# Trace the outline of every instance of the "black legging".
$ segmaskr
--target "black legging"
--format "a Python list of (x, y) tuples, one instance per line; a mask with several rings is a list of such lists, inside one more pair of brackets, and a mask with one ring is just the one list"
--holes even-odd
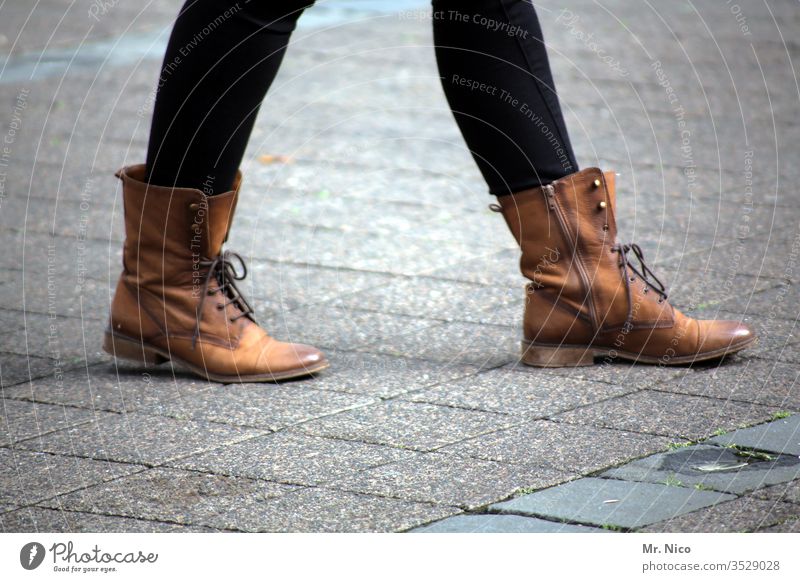
[[(228, 191), (240, 164), (261, 103), (278, 70), (297, 19), (312, 0), (187, 0), (173, 28), (159, 81), (147, 156), (148, 180), (157, 185), (200, 188), (210, 194)], [(433, 0), (433, 24), (436, 56), (444, 91), (462, 134), (493, 195), (503, 195), (550, 182), (578, 170), (559, 105), (537, 16), (532, 5), (525, 0)]]

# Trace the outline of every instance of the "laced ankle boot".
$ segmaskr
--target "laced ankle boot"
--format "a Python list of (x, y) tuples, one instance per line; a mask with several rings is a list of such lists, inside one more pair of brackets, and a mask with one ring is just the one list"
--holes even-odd
[(500, 197), (492, 209), (502, 213), (522, 252), (520, 264), (522, 273), (527, 279), (521, 361), (528, 365), (546, 367), (593, 365), (597, 357), (618, 358), (651, 364), (678, 365), (718, 358), (753, 345), (757, 339), (751, 327), (736, 321), (692, 319), (670, 305), (666, 288), (646, 264), (641, 248), (635, 244), (620, 244), (616, 238), (614, 173), (589, 168), (544, 186)]
[(246, 275), (246, 266), (239, 254), (221, 250), (230, 228), (241, 181), (239, 173), (231, 191), (210, 197), (196, 189), (153, 186), (145, 182), (145, 165), (122, 168), (116, 175), (122, 180), (126, 238), (123, 251), (123, 268), (112, 303), (109, 325), (104, 338), (103, 349), (114, 356), (153, 365), (171, 360), (207, 379), (219, 382), (255, 382), (280, 380), (318, 372), (328, 366), (325, 356), (313, 346), (277, 341), (256, 323), (252, 307), (236, 286)]

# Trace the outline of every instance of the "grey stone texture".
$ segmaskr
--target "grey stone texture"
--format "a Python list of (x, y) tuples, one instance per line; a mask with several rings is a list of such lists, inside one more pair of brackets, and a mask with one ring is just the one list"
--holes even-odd
[(652, 390), (643, 390), (630, 395), (612, 399), (557, 415), (555, 419), (581, 425), (589, 423), (604, 427), (691, 439), (704, 438), (719, 430), (729, 430), (742, 425), (750, 425), (769, 419), (778, 408), (728, 400), (670, 393)]
[(609, 530), (521, 516), (517, 515), (507, 515), (485, 514), (475, 515), (464, 514), (454, 516), (414, 530), (415, 533), (611, 533)]
[(780, 527), (780, 523), (793, 521), (800, 517), (800, 505), (764, 500), (746, 496), (663, 521), (640, 529), (641, 532), (656, 533), (682, 532), (687, 533), (726, 533), (749, 532), (758, 530), (763, 531), (771, 527)]
[[(609, 6), (578, 0), (569, 6), (577, 21), (558, 20), (564, 5), (551, 0), (536, 3), (579, 165), (616, 169), (620, 240), (640, 243), (649, 263), (668, 284), (673, 304), (697, 317), (745, 320), (756, 327), (761, 344), (739, 355), (693, 367), (642, 366), (616, 360), (585, 368), (533, 369), (518, 362), (525, 283), (518, 269), (519, 252), (501, 217), (488, 209), (487, 189), (442, 95), (428, 18), (401, 17), (397, 3), (319, 4), (305, 12), (286, 59), (258, 117), (242, 166), (245, 179), (227, 247), (246, 256), (250, 273), (241, 286), (263, 324), (276, 338), (320, 345), (333, 365), (317, 377), (275, 384), (222, 386), (165, 365), (150, 369), (114, 361), (100, 348), (108, 310), (122, 265), (123, 216), (117, 168), (145, 160), (154, 88), (169, 26), (183, 0), (147, 4), (45, 1), (4, 3), (0, 9), (0, 102), (0, 141), (10, 134), (14, 104), (22, 97), (26, 104), (0, 169), (0, 460), (0, 528), (4, 531), (399, 531), (416, 530), (606, 531), (602, 524), (681, 531), (798, 531), (799, 480), (754, 489), (790, 477), (797, 454), (797, 416), (775, 420), (775, 413), (797, 413), (800, 346), (797, 330), (799, 228), (797, 190), (800, 171), (790, 160), (800, 134), (793, 63), (777, 33), (788, 39), (796, 8), (791, 2), (771, 2), (768, 11), (741, 5), (750, 33), (745, 36), (726, 2), (660, 3), (657, 10), (639, 10), (633, 0), (617, 0)], [(711, 437), (714, 445), (733, 444), (784, 455), (701, 483), (747, 494), (737, 497), (664, 484), (590, 478), (612, 469), (627, 479), (662, 479), (646, 463), (679, 458), (686, 450), (668, 446)], [(540, 501), (598, 483), (632, 492), (618, 509)], [(484, 507), (523, 492), (509, 502), (546, 510), (545, 518), (497, 513)], [(291, 157), (286, 163), (264, 160), (263, 154)], [(624, 68), (611, 67), (598, 48)], [(419, 15), (431, 5), (418, 0)]]
[(441, 449), (440, 451), (500, 462), (541, 465), (572, 473), (587, 473), (637, 457), (665, 449), (669, 443), (668, 439), (631, 432), (587, 426), (575, 426), (570, 424), (542, 420), (523, 424), (463, 441)]
[(800, 415), (795, 414), (786, 418), (780, 418), (770, 422), (744, 429), (741, 429), (715, 437), (710, 441), (724, 445), (734, 445), (789, 455), (800, 456)]
[(546, 517), (602, 526), (613, 526), (634, 529), (735, 498), (728, 494), (646, 483), (635, 483), (608, 479), (584, 478), (494, 505), (490, 508), (502, 512)]
[(800, 478), (800, 459), (795, 455), (755, 455), (751, 452), (706, 445), (697, 445), (643, 458), (605, 472), (601, 476), (631, 481), (642, 481), (715, 490), (739, 494), (771, 485), (790, 481)]
[(80, 456), (94, 459), (151, 465), (157, 465), (173, 459), (212, 449), (224, 444), (232, 443), (262, 434), (263, 430), (241, 428), (212, 422), (179, 420), (136, 413), (125, 415), (106, 413), (94, 413), (94, 420), (75, 427), (54, 432), (21, 442), (18, 446), (28, 450)]
[(408, 460), (384, 465), (335, 480), (329, 485), (334, 488), (401, 498), (416, 501), (463, 507), (467, 509), (476, 508), (507, 497), (521, 489), (534, 488), (538, 489), (571, 479), (573, 475), (550, 468), (532, 465), (507, 464), (436, 453), (421, 453)]

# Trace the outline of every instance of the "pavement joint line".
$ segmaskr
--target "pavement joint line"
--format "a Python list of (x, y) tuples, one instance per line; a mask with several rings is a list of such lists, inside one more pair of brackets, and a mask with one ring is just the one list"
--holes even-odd
[(203, 527), (213, 531), (239, 533), (245, 530), (209, 526), (201, 524), (164, 519), (156, 519), (138, 516), (134, 517), (130, 515), (117, 514), (113, 513), (88, 510), (77, 510), (68, 508), (60, 507), (56, 509), (49, 507), (38, 505), (32, 505), (22, 509), (33, 508), (70, 513), (81, 514), (88, 514), (106, 517), (120, 518), (164, 524), (173, 525), (197, 527)]
[[(780, 406), (749, 400), (731, 397), (727, 398), (721, 398), (714, 396), (708, 396), (704, 394), (699, 394), (692, 392), (684, 392), (673, 390), (668, 390), (661, 388), (668, 381), (657, 383), (645, 389), (664, 394), (669, 394), (674, 395), (678, 394), (721, 401), (727, 403), (729, 402), (734, 403), (761, 406), (765, 408), (774, 408), (781, 409)], [(779, 360), (764, 360), (775, 362), (776, 364), (782, 362)]]

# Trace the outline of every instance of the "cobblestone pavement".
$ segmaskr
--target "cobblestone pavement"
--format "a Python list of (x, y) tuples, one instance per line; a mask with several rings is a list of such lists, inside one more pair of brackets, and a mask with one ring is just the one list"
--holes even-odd
[[(246, 179), (229, 247), (248, 255), (251, 273), (244, 285), (272, 335), (324, 347), (333, 366), (317, 378), (272, 385), (218, 385), (166, 366), (148, 371), (110, 359), (99, 346), (120, 264), (121, 200), (113, 170), (143, 160), (159, 59), (178, 0), (147, 3), (45, 0), (31, 13), (30, 3), (5, 3), (0, 11), (0, 140), (0, 291), (2, 415), (0, 426), (0, 530), (9, 531), (430, 531), (800, 531), (798, 334), (800, 223), (795, 146), (800, 140), (796, 1), (780, 0), (755, 4), (697, 0), (653, 4), (618, 0), (537, 3), (580, 163), (617, 169), (620, 231), (640, 243), (670, 285), (675, 305), (698, 316), (742, 318), (758, 327), (761, 345), (729, 360), (691, 368), (657, 368), (617, 363), (579, 369), (531, 369), (516, 363), (523, 295), (513, 239), (486, 205), (491, 201), (455, 126), (439, 88), (426, 5), (409, 0), (400, 14), (331, 1), (310, 10), (261, 113), (244, 168)], [(291, 156), (289, 163), (266, 163), (264, 156)]]

